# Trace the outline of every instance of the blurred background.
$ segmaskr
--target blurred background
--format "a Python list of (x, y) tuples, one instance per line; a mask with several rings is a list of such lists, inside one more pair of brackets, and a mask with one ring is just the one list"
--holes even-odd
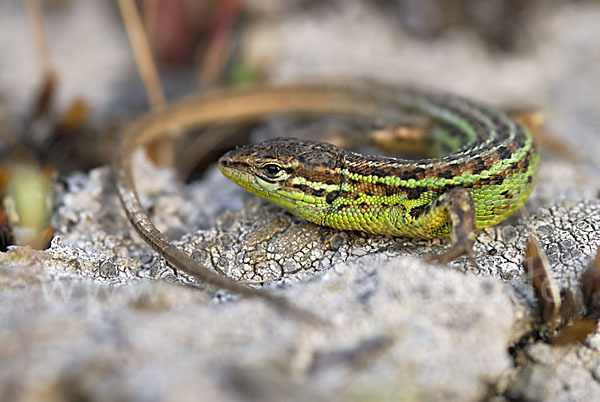
[[(145, 0), (136, 2), (160, 72), (161, 82), (168, 100), (216, 86), (237, 86), (269, 81), (291, 81), (312, 78), (355, 79), (371, 77), (396, 83), (410, 82), (453, 91), (494, 103), (554, 107), (566, 114), (565, 104), (573, 102), (595, 108), (594, 95), (599, 68), (600, 5), (599, 1), (521, 0), (380, 0), (376, 1), (246, 0)], [(40, 158), (42, 164), (49, 163), (60, 170), (85, 169), (107, 163), (117, 126), (150, 108), (136, 66), (117, 2), (100, 2), (92, 0), (47, 0), (42, 2), (47, 48), (42, 51), (36, 41), (36, 22), (27, 11), (27, 1), (3, 0), (0, 6), (0, 150), (4, 160), (18, 143)], [(48, 68), (53, 74), (52, 82), (48, 83)]]

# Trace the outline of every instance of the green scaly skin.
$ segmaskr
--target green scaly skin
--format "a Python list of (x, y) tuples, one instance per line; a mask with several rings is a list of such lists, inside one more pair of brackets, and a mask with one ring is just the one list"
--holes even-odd
[(227, 153), (219, 160), (219, 167), (226, 176), (250, 192), (286, 209), (292, 213), (314, 223), (344, 230), (359, 230), (371, 233), (422, 238), (435, 238), (453, 234), (453, 247), (446, 255), (440, 256), (439, 261), (446, 262), (462, 254), (471, 256), (475, 230), (494, 225), (506, 219), (523, 206), (532, 190), (539, 159), (529, 130), (501, 112), (456, 96), (408, 89), (396, 91), (392, 97), (388, 90), (370, 94), (378, 109), (387, 112), (392, 108), (400, 113), (420, 113), (435, 122), (434, 129), (446, 133), (445, 143), (459, 143), (458, 149), (440, 158), (415, 160), (363, 155), (341, 149), (330, 144), (283, 138), (238, 148)]

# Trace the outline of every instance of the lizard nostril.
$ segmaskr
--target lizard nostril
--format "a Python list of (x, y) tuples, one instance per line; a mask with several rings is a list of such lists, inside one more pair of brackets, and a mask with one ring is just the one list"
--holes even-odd
[(229, 159), (225, 158), (226, 157), (221, 157), (218, 162), (220, 166), (226, 167), (229, 166)]

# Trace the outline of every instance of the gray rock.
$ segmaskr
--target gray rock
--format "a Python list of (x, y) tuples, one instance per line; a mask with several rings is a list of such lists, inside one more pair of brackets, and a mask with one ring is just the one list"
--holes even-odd
[[(215, 395), (230, 395), (231, 400), (246, 399), (248, 386), (256, 395), (251, 400), (273, 399), (282, 387), (302, 387), (299, 395), (288, 400), (302, 400), (307, 396), (337, 401), (362, 396), (393, 399), (407, 391), (423, 399), (476, 400), (512, 365), (506, 349), (512, 330), (515, 312), (505, 284), (450, 270), (426, 266), (414, 259), (372, 255), (337, 265), (312, 282), (299, 284), (286, 290), (286, 295), (302, 307), (316, 311), (332, 323), (331, 328), (318, 328), (287, 318), (254, 299), (219, 304), (194, 288), (157, 281), (133, 280), (122, 286), (103, 284), (72, 272), (42, 251), (17, 250), (2, 257), (0, 304), (0, 355), (5, 362), (0, 369), (0, 380), (6, 396), (14, 396), (16, 400), (75, 396), (106, 399), (176, 399), (184, 390), (189, 396), (202, 389)], [(22, 266), (26, 261), (32, 264), (26, 269)], [(27, 305), (14, 304), (26, 299)]]
[[(535, 298), (521, 267), (525, 242), (532, 233), (538, 235), (561, 288), (576, 286), (578, 277), (600, 245), (600, 167), (598, 163), (600, 115), (594, 99), (600, 73), (597, 30), (600, 8), (592, 4), (565, 4), (530, 17), (529, 50), (523, 54), (491, 54), (479, 40), (458, 31), (431, 42), (414, 41), (365, 3), (350, 1), (336, 13), (277, 15), (277, 19), (254, 25), (243, 50), (251, 62), (270, 60), (264, 73), (277, 80), (297, 80), (308, 75), (347, 77), (374, 75), (388, 81), (413, 81), (499, 103), (535, 101), (548, 111), (550, 132), (573, 148), (575, 156), (544, 150), (537, 186), (524, 211), (501, 225), (479, 232), (475, 252), (482, 271), (478, 271), (463, 257), (446, 268), (426, 265), (417, 257), (446, 250), (449, 240), (394, 239), (316, 227), (246, 194), (211, 168), (202, 181), (183, 186), (170, 169), (156, 168), (138, 154), (136, 182), (153, 221), (193, 258), (234, 279), (256, 282), (329, 320), (331, 327), (314, 327), (282, 315), (260, 301), (241, 299), (205, 286), (174, 272), (138, 238), (125, 218), (112, 187), (108, 167), (69, 176), (64, 187), (58, 187), (53, 224), (58, 232), (49, 250), (41, 252), (19, 247), (0, 256), (0, 399), (5, 400), (256, 400), (486, 400), (597, 400), (600, 371), (600, 337), (596, 332), (583, 343), (558, 348), (530, 337), (538, 322)], [(17, 77), (32, 75), (26, 62), (19, 72), (0, 66), (0, 83), (8, 98), (24, 88)], [(4, 4), (2, 21), (9, 21), (16, 3)], [(101, 56), (122, 64), (123, 47), (115, 47), (115, 56)], [(91, 68), (84, 70), (86, 84), (90, 76)], [(269, 135), (268, 127), (256, 136)]]

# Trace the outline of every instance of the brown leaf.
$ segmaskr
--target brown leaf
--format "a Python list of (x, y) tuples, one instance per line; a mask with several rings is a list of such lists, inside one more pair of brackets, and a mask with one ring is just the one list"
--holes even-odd
[(90, 114), (90, 105), (82, 98), (78, 97), (73, 99), (65, 111), (61, 115), (56, 125), (58, 133), (69, 133), (81, 129), (88, 119)]
[(42, 83), (35, 96), (31, 112), (31, 120), (35, 120), (47, 114), (53, 102), (58, 82), (58, 76), (52, 71), (47, 71), (43, 78)]
[(560, 315), (562, 323), (567, 323), (579, 316), (581, 302), (570, 289), (564, 289), (561, 293), (561, 298)]
[(585, 305), (588, 311), (588, 315), (592, 315), (597, 316), (600, 312), (600, 249), (599, 249), (593, 261), (589, 265), (589, 266), (580, 279)]
[(392, 153), (397, 153), (409, 156), (425, 156), (428, 150), (430, 138), (429, 133), (431, 126), (429, 122), (424, 121), (420, 124), (406, 124), (390, 126), (375, 130), (370, 133), (370, 138), (373, 144), (386, 151)]
[(587, 336), (595, 331), (597, 327), (598, 320), (591, 318), (585, 318), (574, 321), (572, 324), (565, 327), (551, 340), (551, 344), (559, 346), (577, 342), (581, 342), (586, 340)]
[(558, 288), (552, 276), (548, 260), (539, 243), (536, 239), (532, 237), (528, 241), (523, 265), (531, 281), (537, 297), (542, 319), (549, 324), (555, 330), (560, 323), (560, 314), (561, 300)]

